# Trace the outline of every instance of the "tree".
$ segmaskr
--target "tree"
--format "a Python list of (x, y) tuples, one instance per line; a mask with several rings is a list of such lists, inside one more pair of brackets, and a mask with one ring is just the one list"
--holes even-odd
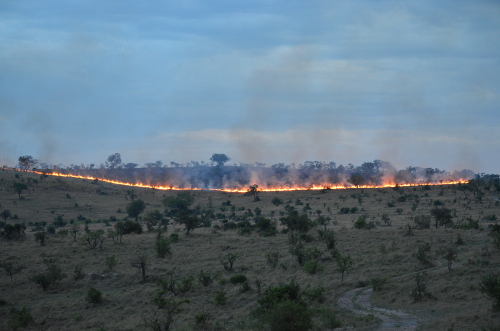
[(25, 268), (23, 265), (17, 264), (11, 261), (3, 260), (5, 261), (0, 262), (0, 268), (3, 268), (6, 273), (10, 276), (11, 282), (12, 280), (12, 276), (19, 273)]
[(313, 223), (306, 214), (299, 214), (297, 210), (291, 210), (287, 216), (280, 219), (281, 224), (288, 228), (288, 230), (292, 232), (297, 231), (301, 233), (305, 233), (309, 231), (312, 227)]
[(361, 175), (357, 174), (353, 174), (347, 181), (358, 188), (361, 184), (362, 185), (364, 181), (364, 179)]
[(436, 229), (437, 229), (439, 225), (445, 225), (446, 228), (449, 225), (451, 225), (453, 216), (452, 215), (452, 210), (443, 207), (441, 208), (436, 207), (430, 211), (435, 220), (435, 225)]
[(337, 270), (341, 273), (342, 277), (342, 282), (343, 284), (344, 277), (344, 273), (353, 269), (353, 261), (350, 255), (345, 256), (341, 256), (339, 255), (336, 260), (337, 266), (338, 267)]
[(192, 230), (202, 226), (203, 225), (203, 221), (199, 218), (198, 217), (185, 212), (180, 212), (182, 213), (178, 213), (177, 217), (175, 219), (176, 223), (185, 225), (186, 235), (188, 236)]
[(223, 154), (213, 154), (211, 158), (209, 159), (213, 162), (215, 162), (217, 167), (221, 167), (224, 166), (225, 163), (231, 160), (227, 155)]
[(146, 269), (148, 261), (148, 260), (147, 256), (143, 255), (142, 255), (133, 260), (130, 262), (132, 267), (141, 269), (141, 271), (142, 277), (145, 282), (146, 278)]
[(159, 316), (158, 309), (156, 309), (148, 314), (144, 314), (142, 317), (145, 326), (150, 328), (154, 331), (168, 331), (173, 320), (174, 315), (181, 311), (180, 306), (185, 303), (189, 303), (189, 300), (185, 299), (180, 301), (178, 301), (173, 298), (164, 298), (161, 290), (157, 295), (160, 307), (159, 308), (163, 311), (162, 316)]
[(135, 218), (136, 222), (137, 221), (140, 214), (145, 210), (146, 206), (144, 201), (142, 200), (136, 200), (131, 202), (127, 205), (127, 206), (126, 210), (129, 216)]
[(115, 154), (110, 155), (105, 163), (107, 168), (110, 169), (114, 169), (119, 167), (122, 163), (121, 156), (119, 153), (115, 153)]
[(19, 183), (15, 182), (17, 183), (13, 183), (12, 188), (18, 193), (19, 197), (19, 199), (21, 199), (21, 195), (22, 191), (28, 189), (27, 185), (23, 183)]
[(24, 155), (26, 156), (21, 156), (18, 158), (19, 166), (21, 169), (25, 170), (29, 170), (34, 167), (38, 164), (38, 161), (35, 159), (30, 155)]
[(491, 273), (482, 278), (481, 284), (479, 284), (481, 292), (486, 294), (489, 298), (494, 300), (494, 307), (500, 308), (500, 274), (495, 274)]
[(3, 210), (0, 214), (0, 218), (1, 216), (4, 220), (4, 223), (6, 223), (7, 219), (11, 217), (12, 217), (12, 216), (9, 210)]
[(194, 203), (194, 197), (188, 192), (178, 192), (175, 196), (171, 196), (167, 197), (163, 200), (165, 207), (170, 208), (170, 212), (165, 213), (170, 216), (174, 216), (180, 211), (188, 211), (190, 206)]

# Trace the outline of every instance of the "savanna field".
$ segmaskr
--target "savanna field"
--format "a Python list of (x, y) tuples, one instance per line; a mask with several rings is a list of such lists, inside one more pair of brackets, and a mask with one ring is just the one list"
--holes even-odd
[[(488, 284), (500, 284), (500, 230), (496, 224), (500, 215), (500, 194), (492, 187), (483, 186), (473, 190), (461, 189), (456, 185), (419, 186), (392, 188), (321, 190), (281, 192), (260, 192), (258, 196), (214, 191), (165, 191), (148, 188), (134, 188), (81, 179), (55, 177), (3, 169), (0, 173), (0, 207), (3, 235), (1, 239), (0, 298), (0, 329), (55, 330), (319, 330), (345, 329), (366, 330), (389, 329), (376, 308), (388, 310), (393, 329), (438, 330), (500, 330), (500, 311), (495, 305), (497, 301), (488, 295)], [(407, 320), (398, 321), (395, 311), (408, 314)], [(354, 289), (360, 298), (345, 296)]]

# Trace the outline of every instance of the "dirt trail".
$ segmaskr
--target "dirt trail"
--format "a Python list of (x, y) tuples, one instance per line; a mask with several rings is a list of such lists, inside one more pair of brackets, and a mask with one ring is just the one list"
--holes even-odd
[(416, 315), (414, 315), (398, 310), (385, 309), (372, 306), (370, 302), (370, 298), (373, 290), (369, 287), (362, 288), (357, 288), (347, 292), (339, 298), (338, 303), (341, 308), (345, 309), (357, 314), (366, 315), (372, 315), (382, 320), (382, 324), (380, 325), (379, 330), (416, 330), (419, 322), (424, 320)]
[[(378, 330), (417, 330), (418, 324), (427, 320), (424, 316), (413, 314), (400, 310), (394, 310), (376, 307), (372, 306), (370, 300), (373, 290), (371, 287), (365, 287), (361, 288), (357, 288), (344, 293), (338, 300), (339, 307), (350, 311), (357, 314), (366, 315), (370, 315), (371, 314), (383, 321)], [(426, 270), (412, 272), (390, 278), (393, 280), (413, 275), (423, 271), (427, 272), (435, 272), (446, 268), (441, 266), (440, 265), (439, 261), (436, 261), (436, 266)]]

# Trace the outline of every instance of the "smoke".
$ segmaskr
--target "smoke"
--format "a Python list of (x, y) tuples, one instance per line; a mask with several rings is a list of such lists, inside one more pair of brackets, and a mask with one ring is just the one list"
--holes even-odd
[[(341, 187), (394, 185), (415, 184), (425, 184), (462, 181), (473, 178), (475, 174), (467, 170), (449, 172), (435, 168), (409, 167), (399, 171), (388, 162), (376, 160), (372, 162), (366, 162), (356, 167), (352, 166), (347, 167), (333, 163), (328, 163), (317, 161), (307, 161), (296, 167), (282, 163), (273, 165), (269, 167), (259, 167), (251, 165), (233, 166), (218, 166), (198, 165), (171, 168), (165, 167), (151, 166), (147, 168), (125, 169), (84, 169), (78, 168), (64, 169), (62, 173), (91, 177), (96, 177), (134, 184), (141, 184), (157, 187), (193, 189), (219, 189), (246, 190), (251, 185), (257, 184), (260, 190), (285, 189), (330, 188)], [(50, 172), (51, 168), (44, 171)]]

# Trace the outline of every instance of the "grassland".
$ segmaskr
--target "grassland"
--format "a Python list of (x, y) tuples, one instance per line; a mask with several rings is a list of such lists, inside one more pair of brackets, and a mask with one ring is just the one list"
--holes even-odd
[[(305, 299), (313, 313), (314, 330), (331, 330), (332, 325), (325, 321), (325, 316), (335, 316), (345, 329), (376, 330), (382, 325), (375, 315), (360, 315), (343, 308), (338, 301), (347, 291), (372, 285), (370, 280), (377, 278), (386, 280), (380, 291), (372, 291), (371, 304), (377, 307), (408, 312), (418, 317), (418, 330), (500, 330), (500, 312), (492, 308), (492, 301), (478, 289), (483, 276), (500, 270), (500, 257), (489, 236), (488, 225), (493, 224), (500, 211), (498, 192), (487, 191), (480, 202), (472, 193), (459, 191), (454, 185), (377, 189), (357, 189), (260, 193), (260, 201), (254, 201), (252, 196), (212, 191), (194, 191), (195, 205), (220, 213), (209, 227), (196, 228), (189, 236), (184, 236), (184, 227), (168, 218), (167, 238), (173, 233), (179, 234), (180, 241), (171, 243), (171, 255), (164, 258), (156, 257), (155, 249), (156, 231), (147, 231), (123, 236), (122, 243), (115, 243), (109, 238), (104, 241), (102, 249), (90, 249), (81, 243), (84, 224), (91, 230), (114, 228), (113, 217), (120, 220), (128, 216), (125, 211), (132, 195), (146, 202), (146, 212), (157, 209), (164, 213), (163, 199), (178, 192), (126, 187), (80, 179), (49, 177), (3, 169), (0, 173), (0, 211), (9, 210), (12, 216), (6, 224), (24, 223), (27, 227), (24, 240), (1, 240), (2, 261), (12, 261), (24, 265), (22, 272), (11, 277), (0, 273), (0, 329), (7, 331), (11, 306), (27, 307), (36, 321), (26, 329), (37, 330), (146, 330), (142, 316), (156, 308), (152, 301), (159, 289), (158, 279), (169, 279), (169, 273), (175, 268), (174, 278), (179, 281), (194, 276), (192, 290), (176, 295), (175, 300), (189, 299), (174, 319), (171, 330), (197, 330), (194, 316), (206, 311), (213, 318), (206, 329), (235, 330), (263, 329), (262, 325), (250, 313), (259, 306), (257, 301), (267, 287), (295, 281), (304, 290), (323, 288), (323, 299)], [(317, 232), (321, 225), (308, 232), (307, 248), (317, 247), (322, 253), (318, 260), (322, 270), (312, 274), (306, 273), (289, 250), (289, 235), (283, 233), (279, 220), (287, 204), (305, 212), (314, 221), (319, 215), (330, 219), (325, 228), (335, 232), (335, 247), (342, 256), (351, 256), (354, 268), (347, 272), (343, 283), (333, 255)], [(479, 229), (443, 227), (408, 231), (407, 225), (414, 225), (414, 217), (428, 214), (437, 205), (453, 209), (453, 223), (478, 221)], [(256, 231), (241, 235), (237, 229), (224, 231), (222, 220), (227, 219), (237, 224), (246, 218), (252, 223), (259, 210), (262, 216), (275, 220), (279, 231), (276, 236), (263, 237)], [(45, 270), (44, 260), (53, 260), (67, 276), (44, 291), (28, 278)], [(49, 235), (43, 247), (34, 238), (36, 223), (47, 222), (47, 227), (58, 217), (69, 224), (57, 229), (58, 234)], [(415, 284), (415, 275), (426, 271), (428, 296), (416, 302), (408, 295)], [(131, 267), (131, 262), (141, 256), (148, 256), (147, 279), (143, 280), (139, 269)], [(241, 286), (227, 281), (236, 274), (245, 274), (251, 289), (242, 293)], [(85, 297), (90, 286), (103, 293), (102, 303), (93, 304), (86, 301)], [(220, 261), (229, 253), (238, 253), (233, 272), (226, 271)], [(215, 275), (217, 280), (206, 288), (196, 279), (201, 271)], [(267, 263), (266, 252), (280, 252), (279, 264), (274, 269)], [(80, 225), (81, 230), (76, 239), (65, 233), (71, 221)], [(450, 247), (458, 253), (449, 271), (444, 254)], [(29, 188), (21, 192), (21, 200), (12, 188), (13, 182), (22, 182)], [(363, 214), (371, 229), (358, 229), (353, 226)], [(425, 245), (428, 263), (422, 263), (414, 254)], [(116, 256), (118, 262), (112, 271), (107, 271), (106, 256)], [(214, 297), (221, 289), (226, 293), (226, 304), (216, 304)], [(79, 264), (83, 267), (84, 279), (75, 280), (71, 275)], [(285, 203), (278, 206), (270, 202), (277, 197)], [(235, 210), (234, 220), (229, 218), (232, 205)]]

